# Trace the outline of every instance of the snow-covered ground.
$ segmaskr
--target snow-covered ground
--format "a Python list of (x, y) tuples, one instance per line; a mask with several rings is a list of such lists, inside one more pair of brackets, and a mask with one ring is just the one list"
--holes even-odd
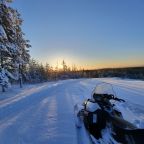
[(69, 80), (53, 82), (46, 83), (34, 85), (25, 85), (23, 89), (19, 89), (16, 85), (14, 89), (13, 87), (4, 93), (0, 92), (0, 144), (60, 144), (58, 143), (67, 144), (83, 144), (84, 135), (75, 127), (74, 114), (74, 105), (77, 103), (82, 103), (83, 100), (89, 97), (91, 97), (91, 93), (96, 84), (103, 81), (112, 84), (116, 93), (118, 97), (125, 99), (127, 101), (124, 103), (116, 103), (117, 107), (123, 112), (124, 118), (135, 124), (140, 128), (144, 128), (144, 81), (132, 80), (124, 80), (116, 78), (102, 78), (100, 79), (87, 79)]

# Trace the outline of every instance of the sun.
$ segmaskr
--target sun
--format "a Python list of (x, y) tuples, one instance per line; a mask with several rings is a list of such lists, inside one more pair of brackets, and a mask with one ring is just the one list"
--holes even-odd
[(58, 64), (58, 69), (61, 69), (59, 70), (63, 69), (63, 65), (62, 64)]
[(66, 55), (62, 54), (57, 54), (53, 56), (51, 56), (51, 58), (49, 60), (50, 65), (53, 65), (51, 66), (59, 70), (63, 70), (63, 65), (64, 67), (63, 60), (64, 62), (67, 67), (71, 67), (73, 65), (77, 64), (77, 60), (78, 62), (77, 58), (73, 57), (75, 56), (70, 56), (67, 54), (68, 55), (64, 54)]

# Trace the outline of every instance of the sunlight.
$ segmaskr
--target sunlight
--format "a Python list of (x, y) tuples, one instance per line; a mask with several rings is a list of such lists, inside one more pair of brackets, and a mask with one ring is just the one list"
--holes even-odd
[(62, 64), (58, 64), (58, 68), (59, 70), (63, 69), (63, 65)]
[(72, 56), (71, 56), (68, 54), (55, 54), (54, 56), (50, 56), (52, 57), (43, 61), (49, 61), (50, 65), (52, 65), (54, 67), (58, 67), (58, 69), (63, 69), (63, 64), (62, 66), (63, 59), (65, 61), (66, 65), (70, 66), (75, 63), (78, 63), (76, 61), (78, 60)]

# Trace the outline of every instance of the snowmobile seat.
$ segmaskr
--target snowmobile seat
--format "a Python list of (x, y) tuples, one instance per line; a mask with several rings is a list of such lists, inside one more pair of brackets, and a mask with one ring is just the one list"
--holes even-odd
[(131, 144), (129, 143), (136, 144), (143, 144), (144, 142), (144, 129), (139, 129), (135, 126), (127, 121), (118, 117), (112, 117), (113, 121), (112, 121), (113, 123), (116, 134), (116, 135), (113, 136), (119, 141), (125, 144)]

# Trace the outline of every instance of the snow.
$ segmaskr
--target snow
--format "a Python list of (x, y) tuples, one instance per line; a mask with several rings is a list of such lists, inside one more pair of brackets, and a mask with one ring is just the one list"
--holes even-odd
[(5, 31), (2, 25), (0, 23), (0, 38), (7, 38)]
[(0, 69), (0, 85), (3, 85), (5, 87), (10, 87), (11, 86), (9, 82), (9, 80), (6, 74), (6, 72), (4, 68)]
[[(80, 104), (86, 99), (91, 97), (91, 93), (96, 84), (103, 82), (111, 83), (118, 97), (126, 100), (125, 104), (117, 102), (116, 107), (121, 110), (125, 119), (135, 124), (140, 128), (144, 128), (144, 81), (132, 80), (125, 80), (114, 78), (101, 78), (99, 79), (86, 79), (70, 80), (51, 82), (34, 85), (25, 85), (21, 90), (16, 86), (12, 86), (9, 90), (4, 93), (0, 92), (0, 144), (49, 144), (47, 143), (54, 144), (62, 143), (65, 144), (79, 144), (90, 143), (88, 135), (83, 128), (77, 129), (75, 125), (74, 114), (74, 105), (78, 103)], [(108, 141), (108, 134), (106, 129), (103, 133), (103, 139), (99, 140), (99, 144), (100, 143)]]
[(100, 106), (98, 104), (88, 101), (86, 106), (86, 110), (90, 112), (94, 112), (99, 109), (100, 109)]

